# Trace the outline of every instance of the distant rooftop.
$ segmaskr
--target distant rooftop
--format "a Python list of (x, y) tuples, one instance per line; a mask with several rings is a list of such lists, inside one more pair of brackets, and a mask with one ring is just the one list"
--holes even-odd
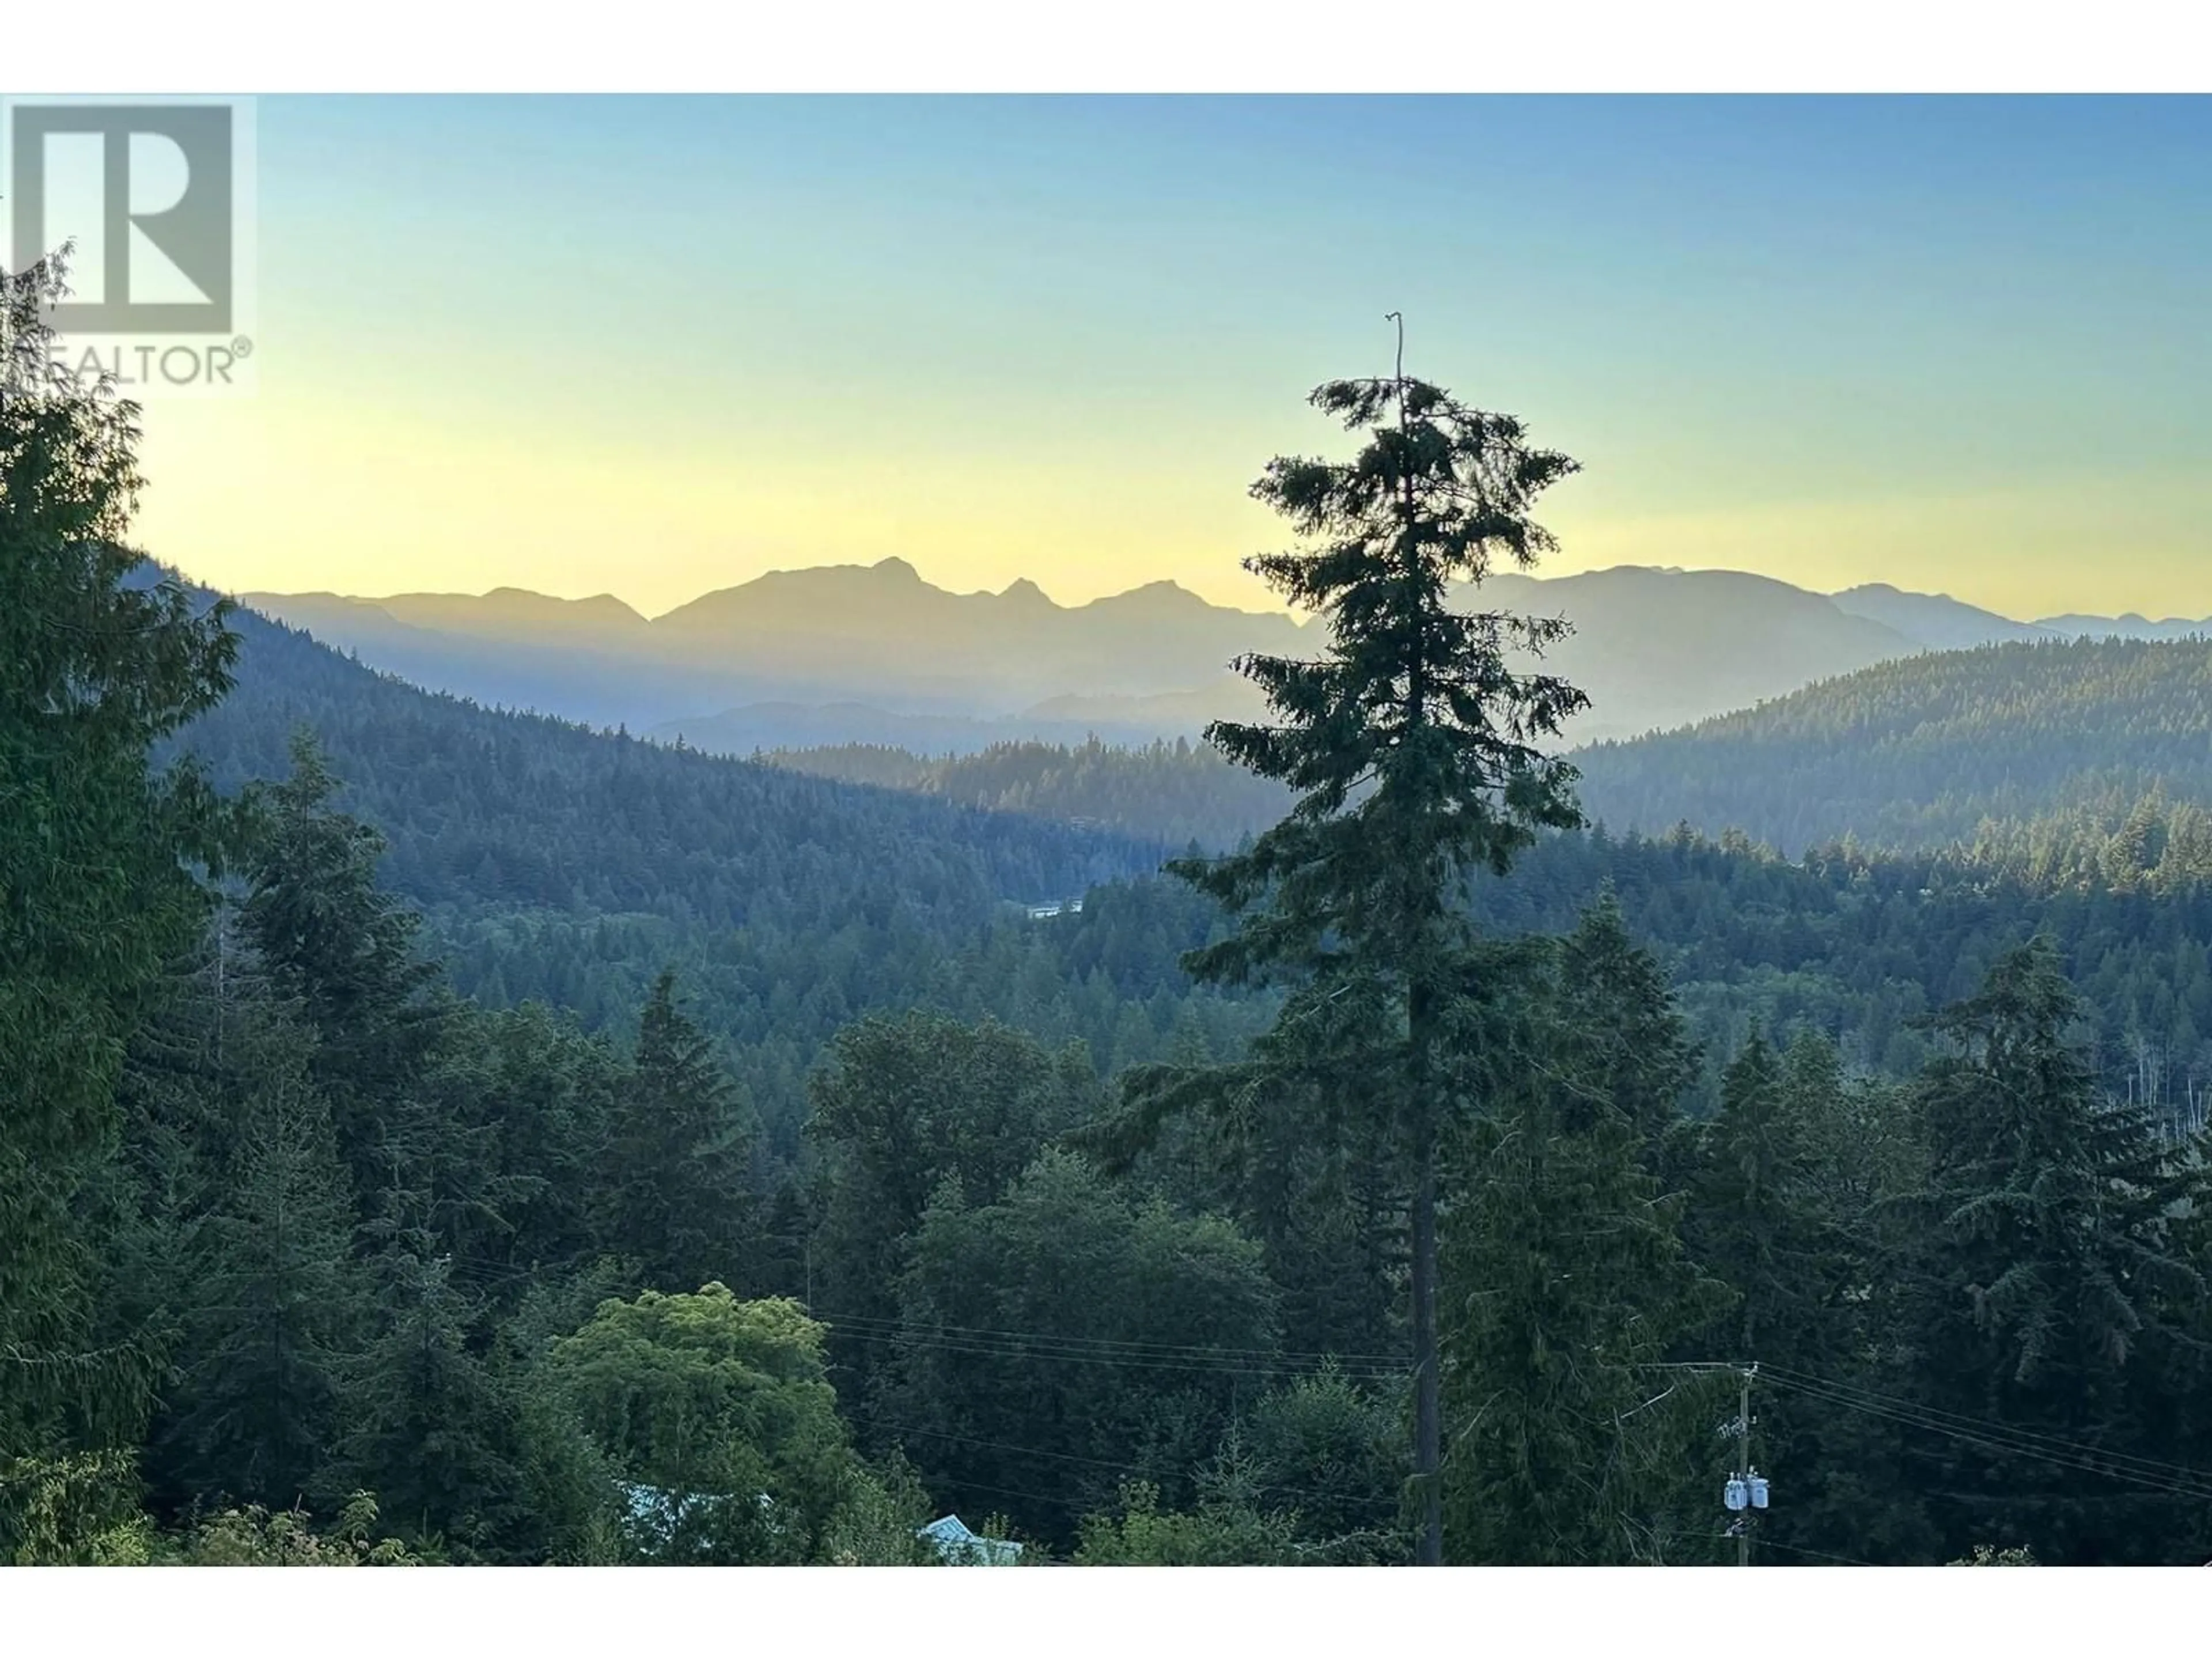
[(949, 1565), (1011, 1565), (1018, 1564), (1024, 1547), (1018, 1542), (987, 1538), (973, 1533), (956, 1515), (947, 1515), (919, 1529), (916, 1535), (931, 1540), (943, 1561)]

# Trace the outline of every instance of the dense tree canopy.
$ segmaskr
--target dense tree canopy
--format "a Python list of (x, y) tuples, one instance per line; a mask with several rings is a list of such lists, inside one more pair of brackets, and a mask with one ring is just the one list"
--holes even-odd
[(43, 1480), (38, 1459), (103, 1446), (135, 1431), (149, 1354), (140, 1331), (105, 1345), (90, 1340), (89, 1296), (100, 1260), (76, 1214), (82, 1192), (110, 1153), (118, 1127), (113, 1095), (124, 1048), (167, 956), (187, 946), (205, 913), (205, 896), (187, 866), (218, 859), (221, 822), (197, 774), (151, 769), (153, 745), (216, 703), (229, 685), (234, 646), (220, 610), (201, 611), (176, 585), (135, 580), (137, 557), (123, 544), (137, 490), (136, 410), (107, 382), (87, 386), (51, 363), (46, 307), (65, 293), (61, 267), (49, 262), (0, 278), (0, 1553), (21, 1521), (18, 1500)]

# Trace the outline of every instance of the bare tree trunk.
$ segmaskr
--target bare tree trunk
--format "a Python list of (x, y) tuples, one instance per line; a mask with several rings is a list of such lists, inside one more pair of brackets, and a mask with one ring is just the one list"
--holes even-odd
[(1411, 1288), (1415, 1398), (1414, 1480), (1419, 1510), (1414, 1565), (1442, 1565), (1441, 1415), (1437, 1304), (1439, 1260), (1437, 1220), (1438, 1117), (1434, 1097), (1434, 999), (1430, 987), (1418, 980), (1408, 987), (1407, 1013), (1410, 1150), (1413, 1185), (1411, 1219)]
[[(1433, 988), (1423, 963), (1416, 966), (1407, 986), (1408, 1075), (1414, 1187), (1411, 1221), (1411, 1279), (1415, 1398), (1414, 1478), (1420, 1512), (1414, 1565), (1442, 1565), (1441, 1418), (1437, 1307), (1438, 1260), (1436, 1216), (1438, 1116), (1433, 1095)], [(1403, 472), (1399, 489), (1400, 550), (1408, 578), (1418, 578), (1421, 569), (1415, 540), (1416, 492), (1410, 448), (1400, 458)], [(1407, 738), (1411, 741), (1429, 725), (1429, 676), (1423, 641), (1417, 638), (1408, 669), (1405, 710)], [(1426, 951), (1433, 894), (1409, 895), (1408, 920), (1416, 950)], [(1400, 434), (1409, 434), (1403, 366), (1403, 319), (1400, 316), (1396, 389)]]
[(1415, 1380), (1415, 1479), (1420, 1509), (1415, 1565), (1442, 1565), (1440, 1384), (1437, 1316), (1437, 1249), (1436, 1210), (1437, 1152), (1432, 1115), (1424, 1104), (1420, 1109), (1424, 1125), (1416, 1150), (1417, 1169), (1412, 1216), (1412, 1292)]

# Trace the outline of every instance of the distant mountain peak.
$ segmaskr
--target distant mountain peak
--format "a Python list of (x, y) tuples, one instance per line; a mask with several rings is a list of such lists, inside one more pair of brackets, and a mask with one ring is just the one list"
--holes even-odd
[(2032, 641), (2047, 636), (2047, 630), (1960, 600), (1947, 593), (1916, 592), (1884, 582), (1869, 582), (1828, 595), (1831, 603), (1848, 615), (1863, 617), (1888, 628), (1926, 650), (1968, 649), (1984, 645)]
[(2212, 617), (2199, 619), (2175, 617), (2154, 621), (2138, 611), (2115, 617), (2091, 616), (2072, 613), (2042, 619), (2039, 627), (2066, 637), (2120, 637), (2141, 640), (2177, 640), (2195, 638), (2212, 634)]
[(1054, 603), (1036, 582), (1025, 577), (1018, 579), (1003, 589), (998, 597), (1002, 599), (1030, 605), (1042, 604), (1049, 606)]
[(916, 568), (901, 556), (892, 556), (879, 561), (871, 568), (874, 573), (885, 577), (919, 585), (921, 579)]
[(1202, 611), (1218, 609), (1194, 592), (1170, 580), (1158, 580), (1121, 592), (1095, 599), (1086, 608), (1112, 607), (1162, 613), (1170, 611)]

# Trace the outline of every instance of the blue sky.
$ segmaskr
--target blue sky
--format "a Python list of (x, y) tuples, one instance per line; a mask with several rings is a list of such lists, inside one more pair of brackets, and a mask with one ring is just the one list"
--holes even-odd
[(2199, 313), (2212, 271), (2212, 106), (2199, 99), (263, 99), (258, 105), (258, 395), (229, 404), (157, 404), (148, 411), (146, 546), (232, 588), (612, 591), (653, 611), (772, 568), (903, 556), (945, 586), (997, 588), (1024, 574), (1072, 601), (1166, 576), (1232, 603), (1268, 602), (1237, 562), (1280, 535), (1243, 492), (1272, 453), (1341, 441), (1300, 402), (1315, 381), (1388, 367), (1390, 309), (1407, 314), (1409, 369), (1528, 419), (1586, 468), (1553, 497), (1562, 571), (1627, 562), (1748, 568), (1825, 589), (1881, 579), (2033, 615), (2069, 608), (2212, 613), (2212, 342)]

